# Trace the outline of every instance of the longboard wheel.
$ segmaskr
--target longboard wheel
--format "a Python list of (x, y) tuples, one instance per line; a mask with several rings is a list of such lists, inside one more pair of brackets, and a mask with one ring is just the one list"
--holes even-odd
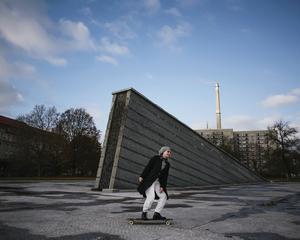
[(169, 220), (168, 220), (164, 223), (169, 226), (170, 224), (171, 226), (171, 221)]
[(133, 225), (134, 223), (133, 219), (132, 221), (131, 219), (129, 222), (130, 225)]

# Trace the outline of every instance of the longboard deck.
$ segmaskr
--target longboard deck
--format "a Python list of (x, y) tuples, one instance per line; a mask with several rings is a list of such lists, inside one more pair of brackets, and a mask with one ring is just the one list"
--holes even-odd
[(172, 221), (172, 219), (159, 220), (147, 219), (149, 220), (144, 220), (140, 218), (129, 218), (127, 219), (129, 224), (131, 225), (138, 224), (162, 224), (171, 225)]

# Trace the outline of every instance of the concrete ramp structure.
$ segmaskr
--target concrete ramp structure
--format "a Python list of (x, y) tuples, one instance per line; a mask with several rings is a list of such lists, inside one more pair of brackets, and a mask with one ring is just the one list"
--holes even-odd
[(97, 174), (95, 186), (95, 190), (110, 189), (133, 189), (137, 187), (138, 183), (138, 178), (151, 157), (157, 153), (161, 146), (170, 146), (172, 149), (172, 156), (169, 161), (171, 165), (168, 181), (168, 187), (184, 187), (214, 185), (247, 183), (264, 181), (262, 178), (243, 165), (235, 158), (206, 140), (193, 130), (157, 105), (135, 90), (131, 88), (113, 93), (113, 99), (105, 136), (102, 153)]

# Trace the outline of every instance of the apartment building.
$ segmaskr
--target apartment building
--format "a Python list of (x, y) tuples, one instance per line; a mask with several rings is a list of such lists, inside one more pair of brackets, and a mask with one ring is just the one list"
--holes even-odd
[(260, 169), (265, 162), (265, 156), (266, 150), (270, 147), (270, 143), (268, 139), (268, 130), (240, 131), (233, 131), (233, 129), (200, 129), (195, 131), (212, 143), (222, 148), (225, 145), (229, 146), (232, 150), (242, 163), (250, 167), (255, 170)]

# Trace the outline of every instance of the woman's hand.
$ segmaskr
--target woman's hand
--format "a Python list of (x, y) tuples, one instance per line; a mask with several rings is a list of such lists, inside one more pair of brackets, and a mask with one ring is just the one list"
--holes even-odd
[(139, 177), (139, 182), (142, 182), (143, 180), (143, 178), (141, 177)]

